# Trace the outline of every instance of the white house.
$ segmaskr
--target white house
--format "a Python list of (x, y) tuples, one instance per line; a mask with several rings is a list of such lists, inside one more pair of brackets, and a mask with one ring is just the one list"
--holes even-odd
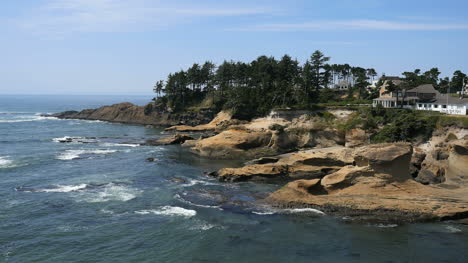
[(373, 106), (381, 105), (386, 108), (396, 108), (400, 107), (419, 110), (436, 111), (449, 114), (460, 115), (468, 115), (468, 98), (463, 98), (453, 97), (447, 94), (441, 94), (436, 90), (432, 84), (425, 84), (401, 93), (389, 92), (386, 91), (386, 85), (383, 86), (380, 91), (380, 97), (373, 100)]
[(344, 80), (343, 80), (338, 83), (339, 84), (334, 85), (334, 87), (332, 88), (339, 90), (348, 90), (352, 85), (348, 81)]
[(453, 97), (449, 95), (445, 94), (440, 94), (434, 102), (417, 102), (415, 109), (419, 110), (423, 110), (436, 111), (448, 114), (457, 115), (468, 115), (468, 98)]

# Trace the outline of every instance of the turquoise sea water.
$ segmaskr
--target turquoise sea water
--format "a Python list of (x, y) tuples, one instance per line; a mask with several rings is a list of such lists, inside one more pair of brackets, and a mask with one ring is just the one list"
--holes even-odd
[[(163, 131), (144, 127), (92, 121), (64, 120), (40, 117), (41, 113), (90, 108), (125, 101), (143, 104), (149, 101), (150, 97), (94, 96), (0, 96), (0, 262), (468, 262), (468, 227), (449, 223), (393, 225), (371, 225), (346, 223), (339, 218), (318, 214), (313, 211), (279, 210), (255, 205), (255, 201), (281, 186), (256, 183), (224, 184), (203, 175), (203, 171), (210, 171), (221, 167), (240, 165), (235, 161), (215, 161), (199, 158), (176, 146), (153, 147), (137, 145), (146, 139), (161, 136)], [(73, 143), (59, 143), (62, 137), (74, 137)], [(156, 158), (156, 162), (145, 162), (148, 157)]]

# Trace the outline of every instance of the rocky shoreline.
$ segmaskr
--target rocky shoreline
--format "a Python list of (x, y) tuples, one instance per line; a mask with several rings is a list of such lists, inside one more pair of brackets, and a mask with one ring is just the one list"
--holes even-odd
[(55, 117), (61, 119), (69, 119), (96, 120), (128, 124), (151, 125), (159, 127), (166, 127), (183, 124), (190, 125), (199, 125), (211, 121), (215, 115), (215, 113), (209, 110), (187, 112), (181, 113), (161, 112), (157, 111), (145, 112), (145, 106), (139, 106), (126, 102), (108, 106), (104, 106), (96, 109), (87, 109), (80, 111), (68, 111), (44, 116)]
[[(259, 202), (282, 208), (317, 208), (329, 215), (339, 216), (350, 220), (389, 223), (459, 220), (468, 218), (468, 133), (466, 129), (445, 127), (434, 133), (430, 141), (418, 144), (404, 143), (369, 144), (368, 136), (363, 130), (355, 129), (345, 132), (329, 127), (321, 118), (308, 114), (290, 119), (269, 117), (256, 119), (249, 122), (232, 119), (230, 112), (221, 112), (216, 116), (207, 112), (177, 114), (153, 112), (146, 116), (143, 107), (123, 103), (91, 110), (59, 113), (51, 116), (67, 119), (85, 119), (160, 126), (173, 126), (166, 129), (174, 134), (163, 138), (147, 141), (146, 145), (157, 145), (180, 144), (199, 156), (218, 159), (239, 159), (250, 160), (245, 166), (238, 168), (225, 168), (207, 174), (225, 182), (250, 181), (276, 183), (285, 186)], [(335, 113), (338, 118), (346, 118), (347, 114)]]

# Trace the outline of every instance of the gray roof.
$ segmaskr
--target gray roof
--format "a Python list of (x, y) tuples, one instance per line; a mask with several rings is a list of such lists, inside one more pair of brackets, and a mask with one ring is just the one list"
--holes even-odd
[(424, 84), (409, 90), (407, 92), (427, 93), (436, 93), (438, 95), (440, 94), (434, 87), (432, 84)]
[[(448, 104), (454, 104), (461, 105), (465, 104), (468, 105), (468, 98), (465, 98), (461, 99), (457, 96), (458, 97), (453, 97), (449, 95), (448, 96)], [(447, 94), (440, 94), (440, 92), (436, 98), (436, 101), (432, 103), (439, 104), (447, 104)]]

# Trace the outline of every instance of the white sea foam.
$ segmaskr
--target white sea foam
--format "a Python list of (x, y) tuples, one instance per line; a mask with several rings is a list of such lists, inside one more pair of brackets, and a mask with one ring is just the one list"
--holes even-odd
[(105, 121), (97, 120), (78, 120), (76, 121), (87, 123), (100, 123)]
[(100, 145), (104, 147), (137, 147), (141, 145), (137, 144), (121, 143), (101, 143)]
[(0, 114), (36, 114), (38, 113), (32, 112), (0, 112)]
[(457, 233), (462, 232), (462, 230), (458, 228), (457, 228), (454, 226), (453, 226), (448, 225), (444, 227), (449, 231), (447, 232), (453, 233)]
[(80, 193), (80, 201), (91, 203), (95, 203), (113, 201), (120, 201), (125, 202), (133, 199), (137, 197), (137, 195), (141, 193), (141, 191), (127, 186), (114, 184), (113, 182), (109, 184), (105, 185), (105, 187), (97, 189), (93, 189), (95, 192), (87, 191)]
[(61, 142), (71, 140), (85, 139), (84, 137), (79, 137), (69, 136), (65, 136), (63, 137), (53, 138), (52, 141), (57, 142)]
[(289, 213), (295, 214), (296, 213), (313, 213), (321, 215), (325, 215), (325, 213), (319, 210), (311, 208), (297, 208), (295, 209), (287, 209), (283, 210), (284, 212)]
[(192, 181), (191, 179), (188, 183), (181, 185), (184, 187), (188, 187), (193, 186), (198, 184), (203, 185), (219, 185), (217, 184), (212, 182), (199, 180), (192, 179)]
[(277, 213), (273, 211), (261, 211), (263, 212), (256, 211), (251, 212), (254, 214), (261, 215), (272, 215)]
[(186, 218), (192, 217), (196, 215), (196, 211), (194, 210), (186, 209), (179, 207), (168, 206), (164, 206), (159, 209), (147, 210), (143, 210), (135, 211), (136, 214), (144, 215), (151, 214), (160, 215), (173, 216), (177, 216), (188, 217)]
[[(174, 198), (180, 201), (189, 205), (205, 208), (215, 208), (221, 210), (220, 206), (211, 205), (207, 205), (197, 204), (190, 201), (186, 200), (179, 195), (180, 194), (176, 194), (175, 193)], [(186, 193), (182, 193), (185, 195), (186, 195)]]
[(398, 224), (376, 224), (378, 225), (373, 225), (379, 228), (393, 228), (398, 227)]
[(59, 154), (56, 158), (56, 159), (63, 160), (71, 160), (79, 158), (81, 155), (85, 154), (102, 155), (109, 154), (117, 152), (116, 150), (111, 150), (107, 149), (105, 150), (99, 149), (89, 150), (85, 150), (81, 149), (83, 150), (67, 150), (64, 152)]
[(54, 117), (37, 116), (35, 115), (33, 116), (22, 116), (15, 119), (0, 119), (0, 123), (11, 123), (28, 122), (45, 120), (58, 120), (58, 118)]
[(201, 223), (196, 224), (189, 228), (190, 230), (203, 231), (205, 231), (216, 227), (218, 226), (214, 225), (204, 222), (199, 222)]
[(14, 166), (13, 161), (9, 159), (9, 156), (0, 156), (0, 169), (3, 168), (10, 168)]
[(81, 184), (77, 185), (58, 185), (54, 188), (40, 189), (35, 191), (38, 192), (59, 193), (62, 193), (73, 192), (85, 189), (87, 186), (87, 184)]

